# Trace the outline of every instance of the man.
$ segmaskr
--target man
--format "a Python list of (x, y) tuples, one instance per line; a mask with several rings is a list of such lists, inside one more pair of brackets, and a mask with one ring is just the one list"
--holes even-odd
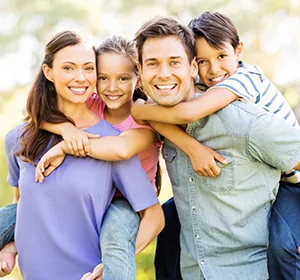
[[(194, 172), (189, 158), (179, 149), (168, 140), (164, 141), (163, 154), (172, 184), (175, 202), (181, 225), (180, 243), (181, 247), (181, 273), (183, 279), (224, 279), (229, 280), (268, 279), (267, 262), (268, 221), (271, 207), (278, 189), (281, 171), (287, 171), (293, 168), (300, 169), (297, 165), (300, 160), (300, 136), (298, 131), (277, 117), (255, 105), (249, 105), (236, 101), (214, 114), (187, 125), (186, 132), (202, 143), (214, 149), (227, 160), (228, 165), (223, 167), (220, 175), (216, 177), (201, 177)], [(172, 106), (181, 102), (193, 100), (195, 96), (194, 79), (197, 73), (194, 40), (190, 30), (171, 18), (156, 18), (144, 24), (136, 34), (135, 39), (139, 54), (140, 69), (143, 86), (148, 95), (160, 105)], [(169, 136), (154, 122), (153, 127), (166, 137)], [(166, 279), (175, 279), (170, 274)], [(160, 116), (163, 123), (164, 116)]]

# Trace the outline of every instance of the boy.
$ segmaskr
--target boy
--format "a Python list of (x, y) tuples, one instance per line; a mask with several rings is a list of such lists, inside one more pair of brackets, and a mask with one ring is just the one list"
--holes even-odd
[[(291, 125), (298, 128), (298, 123), (290, 107), (280, 92), (268, 80), (257, 66), (248, 66), (240, 61), (243, 53), (243, 44), (239, 39), (238, 32), (230, 20), (225, 16), (218, 13), (205, 12), (190, 22), (189, 26), (195, 36), (197, 53), (196, 60), (199, 68), (198, 72), (200, 79), (209, 89), (205, 94), (190, 102), (183, 102), (171, 107), (164, 107), (157, 105), (135, 105), (132, 110), (133, 116), (139, 120), (160, 121), (160, 116), (164, 115), (164, 122), (183, 124), (193, 122), (221, 109), (236, 99), (251, 103), (257, 103), (284, 119)], [(295, 216), (282, 211), (288, 206), (286, 196), (288, 196), (293, 212), (297, 212), (297, 195), (299, 191), (293, 184), (299, 184), (299, 172), (293, 170), (283, 174), (281, 180), (281, 187), (276, 201), (273, 208), (271, 223), (270, 245), (268, 254), (269, 262), (269, 272), (272, 279), (296, 279), (295, 273), (297, 269), (298, 251), (297, 237), (300, 231), (295, 224)], [(209, 176), (208, 170), (203, 167), (201, 176)], [(282, 228), (287, 224), (287, 228)], [(167, 244), (166, 240), (162, 243)]]

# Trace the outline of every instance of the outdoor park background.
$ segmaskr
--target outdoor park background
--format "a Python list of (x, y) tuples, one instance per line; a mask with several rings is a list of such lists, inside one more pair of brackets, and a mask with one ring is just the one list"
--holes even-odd
[[(237, 27), (245, 47), (244, 61), (249, 64), (257, 64), (262, 68), (269, 79), (274, 82), (284, 95), (298, 116), (300, 116), (300, 76), (298, 67), (300, 63), (300, 0), (214, 0), (208, 1), (198, 0), (45, 0), (0, 0), (0, 168), (0, 207), (12, 201), (12, 191), (6, 182), (7, 171), (3, 149), (3, 139), (6, 132), (15, 125), (20, 122), (23, 116), (21, 112), (24, 107), (28, 88), (40, 64), (44, 44), (57, 32), (66, 29), (75, 29), (92, 34), (96, 44), (107, 35), (114, 34), (123, 34), (131, 37), (143, 22), (157, 15), (165, 16), (169, 15), (177, 17), (182, 23), (187, 24), (191, 18), (197, 16), (204, 11), (219, 11), (229, 16)], [(154, 280), (153, 259), (155, 241), (146, 250), (137, 257), (137, 280)], [(163, 180), (163, 188), (159, 199), (163, 202), (172, 195), (169, 182), (164, 168)], [(12, 274), (4, 279), (22, 279), (17, 267)]]

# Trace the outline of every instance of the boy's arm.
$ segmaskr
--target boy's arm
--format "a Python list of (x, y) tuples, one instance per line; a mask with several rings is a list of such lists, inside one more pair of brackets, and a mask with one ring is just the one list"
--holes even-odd
[(150, 125), (163, 136), (168, 139), (185, 153), (188, 155), (191, 161), (193, 168), (198, 175), (203, 176), (208, 176), (213, 177), (218, 176), (222, 169), (216, 164), (215, 159), (223, 164), (227, 164), (224, 158), (212, 149), (202, 144), (179, 128), (178, 126), (156, 122), (149, 122)]
[(142, 104), (138, 102), (134, 103), (131, 109), (131, 113), (134, 119), (139, 122), (144, 120), (161, 122), (173, 124), (181, 124), (190, 123), (200, 119), (209, 115), (225, 107), (229, 104), (234, 101), (239, 97), (233, 93), (233, 92), (227, 89), (223, 88), (216, 88), (208, 91), (208, 92), (201, 95), (197, 98), (191, 101), (187, 102), (182, 102), (174, 106), (170, 107), (163, 106), (155, 104)]
[(89, 155), (90, 152), (89, 139), (96, 139), (100, 137), (99, 135), (89, 133), (84, 131), (77, 128), (71, 123), (69, 122), (57, 124), (50, 123), (43, 121), (42, 120), (40, 129), (46, 130), (55, 134), (61, 135), (64, 140), (66, 143), (68, 150), (72, 151), (72, 155), (73, 154), (77, 156), (84, 156)]

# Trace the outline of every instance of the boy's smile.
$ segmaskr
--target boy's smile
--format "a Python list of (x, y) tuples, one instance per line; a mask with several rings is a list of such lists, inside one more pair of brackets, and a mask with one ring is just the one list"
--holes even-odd
[(196, 41), (197, 63), (199, 68), (198, 73), (202, 82), (209, 87), (213, 86), (218, 83), (228, 78), (236, 72), (238, 67), (238, 61), (241, 59), (243, 46), (241, 42), (240, 42), (235, 51), (230, 43), (224, 42), (220, 49), (216, 49), (209, 45), (205, 38), (197, 38)]

